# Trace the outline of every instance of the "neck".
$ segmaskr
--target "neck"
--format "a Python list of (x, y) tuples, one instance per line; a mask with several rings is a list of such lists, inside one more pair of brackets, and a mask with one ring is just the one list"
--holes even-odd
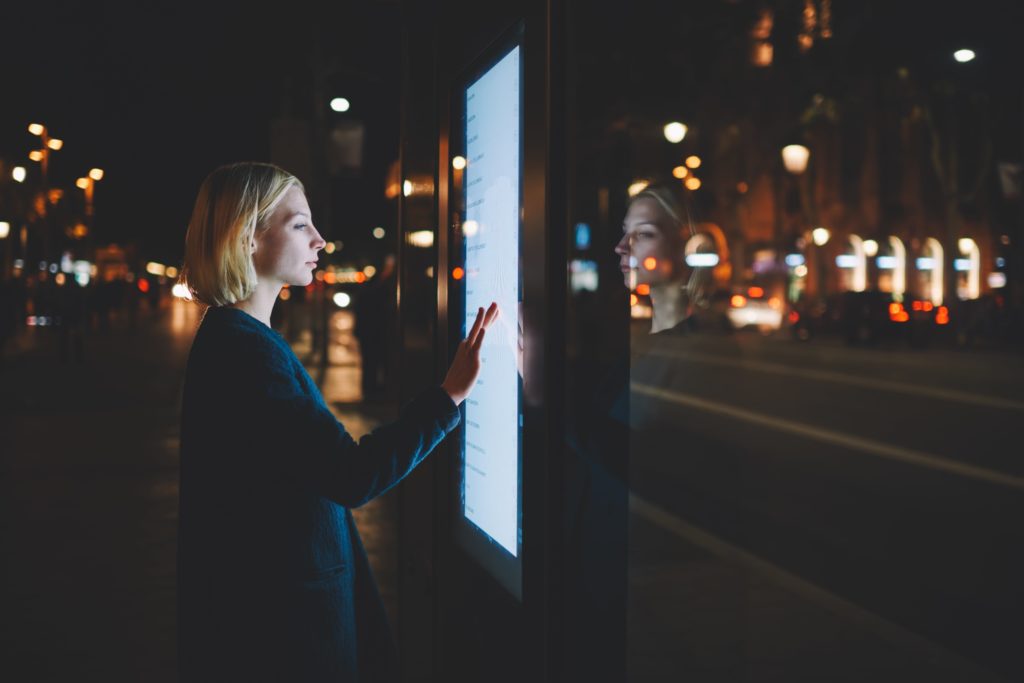
[(232, 307), (243, 311), (262, 322), (270, 328), (270, 321), (271, 313), (282, 288), (281, 283), (275, 283), (260, 281), (253, 292), (247, 299), (231, 304)]
[(685, 287), (678, 282), (669, 282), (651, 286), (650, 296), (653, 309), (651, 334), (674, 327), (687, 317), (689, 301)]

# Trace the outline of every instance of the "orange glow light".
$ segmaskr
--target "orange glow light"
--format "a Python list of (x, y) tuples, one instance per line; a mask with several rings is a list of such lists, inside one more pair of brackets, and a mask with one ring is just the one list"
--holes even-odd
[(653, 257), (648, 257), (644, 259), (643, 264), (647, 270), (652, 271), (657, 267), (657, 259)]
[(737, 185), (737, 190), (740, 194), (744, 194), (748, 192), (749, 188), (748, 183), (740, 181)]
[(148, 280), (144, 278), (140, 278), (137, 283), (138, 288), (142, 293), (146, 293), (149, 291), (150, 287)]
[(933, 310), (934, 306), (930, 301), (927, 301), (923, 303), (923, 309), (925, 312), (929, 312)]
[(912, 307), (914, 311), (922, 311), (923, 309), (923, 305), (921, 301), (916, 301), (916, 300), (912, 303)]
[(646, 296), (650, 294), (650, 285), (643, 283), (645, 284), (639, 284), (636, 288), (637, 294)]
[(799, 312), (795, 311), (791, 311), (789, 315), (789, 319), (790, 323), (794, 324), (798, 322), (800, 318)]
[(771, 308), (776, 309), (780, 309), (782, 304), (781, 305), (781, 300), (777, 297), (771, 297), (769, 300), (769, 304)]
[(465, 274), (464, 270), (460, 267), (456, 267), (452, 272), (452, 277), (456, 280), (462, 280)]
[(948, 308), (944, 306), (940, 306), (937, 311), (936, 315), (935, 322), (940, 325), (945, 325), (949, 323)]
[(324, 275), (324, 281), (328, 284), (336, 284), (337, 280), (335, 273), (330, 271), (326, 271)]
[(631, 293), (630, 298), (630, 305), (633, 306), (637, 305), (638, 301), (638, 299), (637, 295)]
[(675, 178), (680, 179), (686, 178), (689, 172), (685, 166), (677, 166), (673, 169), (672, 173)]
[(901, 304), (893, 302), (889, 306), (889, 310), (890, 316), (896, 316), (901, 312), (903, 308)]
[(757, 286), (753, 286), (748, 289), (748, 295), (752, 298), (760, 298), (764, 296), (764, 292), (763, 288)]
[(365, 274), (361, 272), (357, 272), (355, 276), (355, 279), (356, 283), (361, 284), (365, 282), (366, 278)]
[(733, 295), (730, 301), (732, 307), (737, 308), (743, 307), (746, 303), (746, 299), (741, 295)]

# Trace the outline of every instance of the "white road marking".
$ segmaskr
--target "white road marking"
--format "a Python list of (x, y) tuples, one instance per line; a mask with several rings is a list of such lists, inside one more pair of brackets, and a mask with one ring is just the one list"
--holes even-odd
[(800, 377), (813, 380), (831, 382), (950, 401), (1024, 412), (1024, 402), (961, 391), (915, 385), (899, 382), (852, 375), (836, 372), (795, 368), (781, 364), (758, 361), (732, 359), (713, 354), (685, 351), (654, 350), (651, 354), (667, 357), (738, 368), (748, 370)]
[(943, 457), (900, 447), (775, 416), (746, 410), (697, 396), (632, 382), (631, 389), (636, 393), (679, 405), (715, 413), (775, 430), (789, 433), (859, 451), (875, 456), (1020, 490), (1024, 490), (1024, 478), (1002, 473), (997, 471), (965, 464)]

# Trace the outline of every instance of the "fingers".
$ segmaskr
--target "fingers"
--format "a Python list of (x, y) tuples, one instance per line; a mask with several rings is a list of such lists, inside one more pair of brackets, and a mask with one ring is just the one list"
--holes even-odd
[(466, 336), (466, 340), (469, 345), (472, 345), (478, 332), (482, 325), (484, 314), (484, 310), (481, 306), (478, 310), (475, 321), (470, 331)]
[(475, 341), (471, 348), (472, 352), (475, 354), (479, 354), (484, 338), (486, 332), (486, 328), (481, 328), (479, 332)]
[(492, 302), (490, 306), (487, 311), (483, 324), (485, 328), (489, 327), (492, 322), (498, 317), (499, 311), (498, 306), (496, 302)]

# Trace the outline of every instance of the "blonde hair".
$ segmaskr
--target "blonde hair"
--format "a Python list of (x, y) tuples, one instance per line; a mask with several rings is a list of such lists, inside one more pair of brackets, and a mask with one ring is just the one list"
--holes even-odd
[(654, 200), (671, 221), (671, 225), (663, 226), (662, 232), (666, 237), (677, 266), (690, 271), (684, 286), (689, 302), (696, 303), (708, 297), (712, 271), (708, 268), (692, 268), (685, 264), (685, 249), (687, 242), (698, 234), (687, 200), (666, 183), (657, 182), (650, 184), (632, 198), (629, 204), (645, 198)]
[(185, 257), (179, 280), (188, 288), (194, 299), (209, 306), (223, 306), (247, 299), (255, 289), (257, 278), (250, 247), (257, 233), (266, 229), (271, 215), (291, 186), (304, 190), (302, 183), (291, 174), (272, 164), (253, 162), (242, 162), (219, 167), (209, 174), (200, 187), (185, 239)]

